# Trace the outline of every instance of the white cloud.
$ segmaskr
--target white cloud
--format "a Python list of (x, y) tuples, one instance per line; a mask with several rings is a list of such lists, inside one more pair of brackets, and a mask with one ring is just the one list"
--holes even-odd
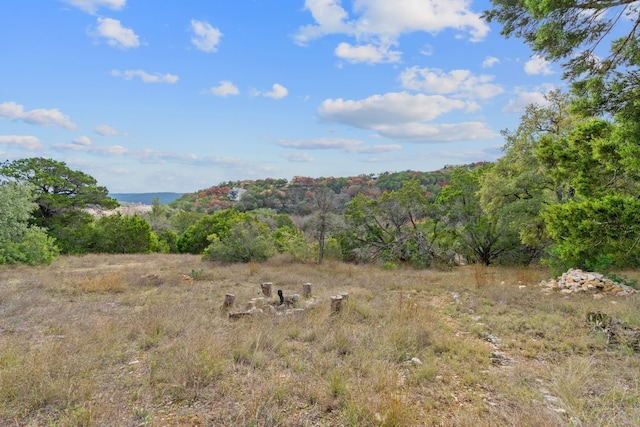
[(316, 139), (294, 140), (283, 140), (277, 141), (278, 145), (288, 148), (314, 150), (329, 150), (334, 149), (349, 153), (362, 154), (366, 154), (396, 151), (402, 148), (397, 144), (367, 146), (362, 140), (345, 138), (318, 138)]
[(109, 45), (114, 47), (118, 47), (124, 49), (139, 47), (140, 43), (138, 37), (133, 30), (123, 27), (119, 21), (111, 18), (105, 18), (99, 17), (97, 20), (97, 26), (94, 35), (100, 37), (106, 38)]
[(82, 152), (103, 157), (106, 156), (120, 156), (131, 153), (131, 151), (125, 147), (119, 145), (111, 146), (93, 146), (88, 139), (84, 140), (80, 137), (69, 144), (53, 144), (51, 148), (59, 152)]
[(335, 50), (336, 56), (345, 60), (351, 63), (367, 63), (371, 64), (380, 63), (393, 63), (400, 62), (401, 58), (401, 52), (393, 50), (389, 50), (389, 46), (383, 46), (370, 44), (354, 46), (348, 43), (343, 42), (338, 45)]
[(487, 56), (482, 63), (482, 67), (485, 68), (490, 68), (494, 66), (495, 65), (500, 63), (500, 60), (496, 57), (491, 56)]
[(302, 153), (292, 153), (282, 154), (281, 157), (291, 162), (306, 163), (310, 163), (315, 162), (315, 158), (309, 154), (305, 152), (300, 152)]
[(549, 91), (553, 90), (553, 85), (545, 85), (530, 91), (520, 88), (516, 88), (516, 97), (510, 100), (506, 106), (501, 111), (509, 114), (520, 113), (524, 112), (527, 106), (532, 104), (536, 104), (540, 106), (545, 106), (549, 103), (545, 96)]
[(397, 139), (418, 142), (449, 142), (485, 139), (497, 137), (499, 134), (487, 127), (486, 123), (480, 122), (470, 122), (438, 124), (422, 123), (415, 122), (402, 125), (384, 125), (376, 126), (375, 130), (381, 135), (393, 139)]
[(127, 70), (123, 71), (117, 70), (112, 70), (111, 75), (117, 77), (121, 77), (126, 80), (130, 80), (136, 77), (140, 77), (143, 83), (164, 83), (173, 84), (180, 80), (178, 76), (170, 74), (165, 74), (163, 75), (159, 73), (150, 74), (142, 70)]
[(4, 135), (0, 135), (0, 144), (3, 145), (16, 147), (24, 150), (31, 151), (35, 151), (43, 149), (43, 146), (38, 138), (33, 136)]
[[(332, 34), (341, 34), (353, 37), (358, 41), (358, 46), (386, 46), (396, 44), (401, 35), (416, 32), (423, 32), (434, 34), (447, 29), (452, 29), (469, 34), (470, 41), (479, 41), (485, 38), (490, 29), (479, 13), (470, 10), (471, 0), (404, 0), (400, 2), (392, 2), (388, 0), (357, 0), (353, 1), (352, 16), (343, 8), (341, 0), (305, 0), (305, 9), (311, 13), (316, 24), (300, 27), (294, 37), (294, 41), (300, 45), (307, 45), (310, 41)], [(336, 50), (336, 54), (352, 54), (348, 57), (359, 57), (365, 53), (362, 49), (358, 51), (347, 50), (348, 45)], [(368, 58), (374, 58), (369, 51)], [(389, 63), (389, 57), (382, 56)], [(400, 53), (394, 53), (393, 59)]]
[(524, 70), (526, 74), (531, 75), (548, 75), (553, 74), (550, 64), (547, 60), (542, 57), (538, 55), (533, 55), (531, 59), (525, 63)]
[(77, 125), (70, 120), (68, 116), (62, 113), (57, 109), (37, 109), (28, 111), (24, 111), (24, 107), (14, 102), (7, 102), (0, 104), (0, 117), (15, 121), (23, 121), (27, 123), (45, 126), (60, 126), (72, 130), (77, 128)]
[(296, 43), (303, 45), (311, 40), (319, 38), (329, 34), (344, 33), (352, 33), (353, 30), (351, 25), (345, 22), (348, 17), (347, 12), (341, 7), (341, 0), (305, 0), (305, 9), (311, 13), (317, 25), (307, 25), (300, 28), (298, 32), (294, 37)]
[(217, 47), (223, 34), (218, 28), (212, 27), (209, 23), (205, 21), (191, 20), (191, 29), (195, 35), (191, 40), (192, 44), (198, 49), (205, 52), (217, 52)]
[(91, 146), (92, 144), (91, 139), (86, 136), (80, 136), (72, 141), (74, 145), (75, 144), (81, 146)]
[(214, 95), (224, 97), (231, 95), (239, 95), (239, 89), (230, 81), (220, 81), (219, 85), (210, 89), (209, 92)]
[(272, 85), (272, 89), (270, 92), (266, 92), (262, 94), (262, 96), (269, 97), (275, 99), (281, 99), (287, 96), (288, 94), (288, 89), (283, 86), (277, 83)]
[(124, 135), (124, 134), (114, 127), (108, 125), (100, 124), (102, 125), (97, 125), (94, 130), (97, 134), (104, 136), (115, 136)]
[(90, 14), (95, 14), (98, 9), (102, 7), (105, 7), (112, 10), (120, 10), (126, 5), (126, 0), (61, 0)]
[(436, 124), (426, 123), (437, 118), (441, 115), (456, 110), (473, 110), (476, 104), (449, 98), (439, 95), (410, 94), (403, 92), (377, 95), (361, 100), (326, 99), (319, 107), (318, 114), (321, 119), (360, 128), (374, 130), (382, 137), (419, 142), (442, 142), (483, 139), (497, 136), (498, 135), (485, 124), (480, 122), (471, 122), (447, 124)]
[(464, 109), (467, 104), (460, 100), (449, 99), (439, 95), (410, 94), (403, 92), (398, 93), (389, 93), (382, 95), (375, 95), (365, 99), (356, 101), (340, 99), (328, 99), (322, 102), (318, 111), (319, 116), (325, 120), (351, 125), (356, 127), (372, 129), (380, 123), (406, 123), (432, 120), (443, 114), (456, 109)]
[(486, 75), (474, 76), (470, 70), (458, 69), (446, 73), (439, 69), (435, 68), (419, 68), (414, 66), (405, 70), (401, 73), (400, 78), (403, 87), (412, 90), (438, 94), (455, 94), (473, 97), (474, 98), (487, 99), (498, 95), (504, 92), (502, 86), (492, 83), (494, 76)]

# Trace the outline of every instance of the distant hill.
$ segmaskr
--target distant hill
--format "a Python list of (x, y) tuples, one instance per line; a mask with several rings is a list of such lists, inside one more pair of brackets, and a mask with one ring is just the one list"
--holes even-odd
[[(242, 212), (263, 208), (273, 209), (280, 214), (309, 215), (315, 207), (310, 203), (314, 194), (321, 188), (327, 188), (342, 196), (344, 204), (359, 193), (369, 198), (376, 199), (383, 193), (400, 189), (405, 181), (417, 179), (430, 200), (434, 200), (442, 189), (449, 184), (452, 172), (458, 168), (474, 169), (487, 163), (477, 162), (464, 165), (446, 165), (441, 169), (429, 172), (415, 171), (385, 172), (378, 174), (364, 174), (346, 177), (322, 177), (318, 178), (295, 176), (290, 180), (268, 178), (264, 179), (227, 182), (191, 193), (186, 193), (170, 203), (170, 207), (186, 211), (210, 213), (232, 206)], [(238, 197), (231, 197), (235, 193)]]
[(183, 196), (183, 193), (161, 192), (156, 193), (111, 193), (108, 195), (122, 203), (139, 203), (147, 205), (151, 205), (154, 199), (157, 198), (161, 204), (167, 204)]

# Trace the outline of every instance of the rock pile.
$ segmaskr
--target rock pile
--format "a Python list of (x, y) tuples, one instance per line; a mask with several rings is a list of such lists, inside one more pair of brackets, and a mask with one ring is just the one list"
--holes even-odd
[(617, 296), (627, 296), (638, 292), (629, 286), (614, 281), (597, 272), (586, 272), (579, 269), (570, 269), (557, 278), (546, 281), (540, 283), (544, 293), (550, 293), (557, 291), (566, 294), (585, 292), (593, 294), (594, 298), (601, 298), (605, 294)]

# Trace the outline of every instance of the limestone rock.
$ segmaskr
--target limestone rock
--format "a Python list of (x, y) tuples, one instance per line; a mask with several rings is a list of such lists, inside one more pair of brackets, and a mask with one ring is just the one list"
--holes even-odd
[(570, 269), (559, 277), (545, 281), (540, 282), (543, 292), (548, 294), (557, 291), (563, 294), (569, 294), (583, 292), (592, 294), (597, 299), (602, 298), (602, 294), (617, 296), (625, 296), (632, 295), (638, 291), (626, 285), (614, 281), (600, 273), (594, 272), (585, 272), (579, 269)]

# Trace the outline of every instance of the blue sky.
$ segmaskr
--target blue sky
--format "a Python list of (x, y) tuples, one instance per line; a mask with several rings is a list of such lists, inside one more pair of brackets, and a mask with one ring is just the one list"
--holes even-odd
[(560, 68), (532, 55), (530, 49), (516, 39), (503, 39), (498, 25), (485, 23), (479, 15), (491, 6), (489, 0), (206, 0), (5, 0), (0, 3), (0, 161), (39, 156), (59, 160), (94, 177), (111, 192), (192, 192), (230, 180), (274, 178), (346, 176), (404, 170), (432, 171), (449, 164), (496, 160), (501, 154), (501, 129), (516, 127), (526, 104), (544, 101), (543, 93), (562, 86)]

